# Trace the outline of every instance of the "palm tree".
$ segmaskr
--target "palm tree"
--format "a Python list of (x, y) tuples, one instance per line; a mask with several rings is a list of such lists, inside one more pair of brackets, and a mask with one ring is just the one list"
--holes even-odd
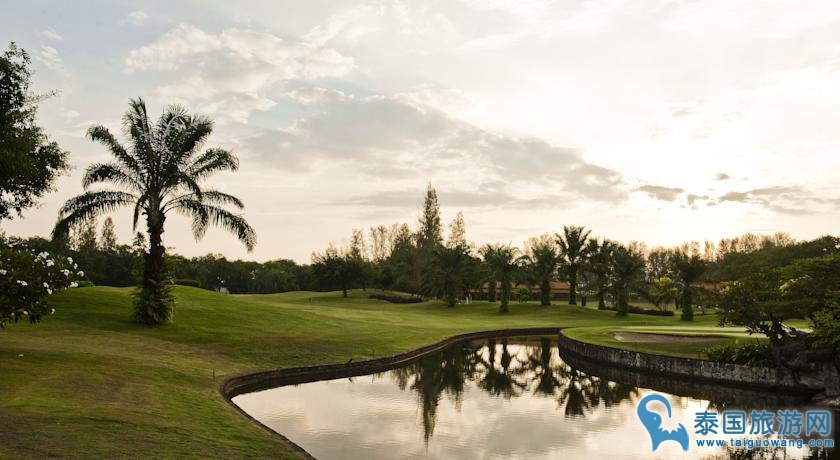
[(589, 235), (591, 231), (581, 226), (564, 226), (564, 235), (557, 234), (556, 239), (560, 249), (561, 256), (563, 257), (569, 284), (569, 305), (576, 305), (578, 278), (578, 272), (585, 256), (584, 251)]
[(629, 294), (634, 285), (638, 283), (643, 274), (645, 265), (644, 258), (638, 253), (629, 248), (617, 244), (612, 253), (611, 269), (611, 286), (615, 300), (615, 305), (619, 316), (623, 316), (627, 315), (629, 307)]
[(611, 268), (612, 253), (617, 243), (607, 240), (599, 241), (595, 239), (589, 239), (585, 252), (587, 255), (587, 270), (593, 275), (594, 281), (595, 295), (598, 301), (598, 310), (605, 310), (606, 306), (605, 297), (608, 289), (608, 285)]
[(539, 283), (541, 305), (548, 306), (551, 304), (551, 281), (555, 278), (560, 257), (554, 244), (550, 237), (546, 235), (542, 237), (530, 239), (527, 245), (526, 265), (530, 275)]
[(481, 248), (481, 253), (488, 268), (493, 273), (494, 279), (500, 280), (501, 284), (500, 309), (501, 314), (509, 311), (508, 305), (511, 292), (511, 282), (515, 273), (520, 266), (520, 262), (517, 249), (509, 245), (495, 244), (496, 245), (488, 244)]
[(457, 296), (466, 286), (467, 271), (469, 270), (471, 262), (470, 250), (465, 244), (457, 244), (453, 246), (439, 246), (434, 249), (432, 261), (424, 281), (425, 291), (444, 299), (448, 307), (454, 307)]
[(119, 186), (122, 190), (90, 190), (67, 201), (60, 211), (62, 217), (53, 231), (54, 238), (64, 236), (74, 224), (125, 206), (133, 206), (133, 222), (135, 229), (142, 213), (145, 218), (149, 240), (148, 249), (144, 254), (144, 266), (141, 284), (135, 303), (134, 319), (141, 324), (160, 324), (171, 320), (174, 304), (164, 277), (164, 246), (162, 240), (166, 218), (172, 211), (192, 218), (192, 231), (195, 238), (200, 240), (211, 223), (235, 234), (250, 251), (256, 243), (256, 233), (243, 217), (224, 208), (226, 204), (242, 210), (243, 203), (235, 196), (202, 187), (203, 180), (217, 172), (238, 169), (238, 159), (225, 149), (213, 148), (201, 151), (204, 143), (213, 131), (213, 123), (207, 117), (190, 114), (180, 106), (168, 106), (156, 123), (150, 122), (144, 100), (130, 100), (130, 108), (123, 117), (123, 133), (129, 142), (126, 148), (108, 129), (100, 125), (93, 126), (86, 132), (90, 139), (105, 146), (115, 161), (89, 165), (82, 181), (85, 189), (94, 184), (108, 182)]
[(691, 285), (699, 279), (707, 269), (707, 262), (695, 254), (690, 256), (686, 253), (681, 251), (676, 251), (673, 256), (673, 261), (676, 277), (680, 282), (682, 289), (682, 293), (680, 301), (680, 305), (682, 309), (681, 318), (683, 320), (689, 321), (693, 320), (693, 302), (692, 289)]

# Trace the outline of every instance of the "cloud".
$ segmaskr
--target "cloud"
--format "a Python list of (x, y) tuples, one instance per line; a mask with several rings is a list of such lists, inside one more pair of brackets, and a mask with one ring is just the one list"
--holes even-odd
[(50, 69), (59, 72), (64, 72), (64, 69), (61, 58), (57, 49), (53, 47), (45, 45), (42, 45), (36, 56), (36, 58)]
[(62, 41), (63, 37), (57, 32), (52, 28), (49, 28), (41, 32), (41, 35), (45, 38), (49, 40), (56, 41)]
[(322, 46), (340, 36), (345, 41), (352, 43), (362, 37), (377, 32), (380, 28), (375, 20), (380, 18), (383, 14), (382, 6), (376, 7), (372, 5), (359, 5), (341, 10), (330, 16), (324, 23), (313, 28), (303, 37), (304, 40), (317, 46)]
[[(572, 198), (569, 194), (530, 196), (519, 195), (509, 191), (501, 184), (492, 184), (475, 190), (443, 188), (438, 190), (439, 200), (450, 207), (459, 208), (477, 208), (481, 207), (502, 208), (536, 207), (543, 208), (554, 206), (561, 206)], [(408, 209), (415, 209), (422, 200), (422, 194), (416, 189), (390, 189), (367, 194), (354, 196), (340, 201), (335, 204), (357, 206)]]
[(675, 200), (680, 194), (684, 192), (684, 189), (653, 185), (644, 185), (637, 188), (637, 191), (642, 192), (655, 199), (670, 202)]
[(286, 40), (268, 33), (236, 28), (226, 29), (218, 34), (210, 34), (192, 25), (181, 24), (163, 35), (157, 41), (129, 52), (124, 62), (126, 73), (151, 70), (176, 72), (183, 70), (185, 74), (174, 83), (157, 87), (155, 93), (159, 98), (171, 101), (190, 102), (198, 110), (217, 114), (244, 123), (252, 112), (266, 110), (277, 104), (268, 94), (277, 83), (295, 80), (310, 80), (344, 76), (355, 66), (353, 60), (333, 49), (315, 46), (305, 42)]
[[(404, 188), (405, 179), (433, 178), (442, 190), (462, 190), (452, 199), (467, 206), (494, 203), (555, 203), (561, 199), (567, 202), (576, 196), (598, 201), (615, 202), (623, 200), (627, 192), (621, 175), (615, 171), (586, 162), (576, 150), (551, 144), (538, 138), (517, 138), (488, 131), (452, 117), (434, 107), (415, 105), (398, 96), (380, 96), (358, 97), (334, 91), (305, 91), (307, 101), (314, 100), (309, 94), (330, 95), (321, 101), (312, 115), (298, 119), (287, 127), (264, 131), (243, 141), (241, 151), (263, 166), (298, 172), (313, 172), (328, 166), (363, 174), (395, 189)], [(357, 196), (349, 200), (357, 204), (415, 202), (417, 197), (390, 192), (384, 195), (377, 191), (375, 200)]]
[(726, 181), (730, 179), (731, 177), (727, 174), (722, 172), (717, 174), (716, 173), (715, 180), (720, 181)]
[(129, 23), (138, 26), (143, 24), (149, 17), (147, 13), (141, 10), (136, 10), (129, 13), (126, 18), (121, 23)]
[(840, 200), (817, 195), (799, 186), (772, 186), (742, 191), (732, 191), (725, 193), (717, 198), (716, 203), (723, 203), (727, 202), (758, 205), (774, 212), (791, 215), (800, 215), (811, 214), (819, 212), (827, 206), (836, 208)]

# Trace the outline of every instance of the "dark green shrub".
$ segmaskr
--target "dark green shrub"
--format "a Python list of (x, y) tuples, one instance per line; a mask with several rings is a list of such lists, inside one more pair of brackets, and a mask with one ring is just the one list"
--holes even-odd
[(669, 310), (647, 309), (642, 308), (633, 306), (629, 306), (628, 311), (630, 313), (647, 315), (656, 316), (674, 316), (674, 311)]
[(199, 288), (202, 287), (200, 282), (198, 280), (190, 279), (174, 279), (173, 284), (182, 286), (197, 287)]
[(770, 347), (770, 342), (762, 340), (750, 340), (745, 342), (738, 341), (714, 346), (707, 348), (704, 352), (709, 360), (716, 362), (754, 366), (773, 367), (774, 362)]
[(371, 299), (382, 300), (391, 303), (404, 304), (415, 303), (419, 303), (423, 301), (423, 299), (419, 297), (412, 296), (410, 297), (394, 295), (378, 294), (370, 294), (369, 297)]
[(81, 288), (88, 287), (92, 287), (96, 285), (94, 283), (90, 281), (83, 280), (77, 282), (77, 286), (76, 287)]
[[(629, 313), (646, 315), (657, 316), (674, 316), (674, 311), (669, 310), (647, 309), (642, 308), (634, 306), (627, 306), (627, 312)], [(610, 308), (610, 310), (617, 311), (615, 307)]]

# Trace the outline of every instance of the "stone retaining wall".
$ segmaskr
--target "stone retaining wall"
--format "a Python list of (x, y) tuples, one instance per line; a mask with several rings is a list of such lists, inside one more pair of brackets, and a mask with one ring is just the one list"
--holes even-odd
[(825, 389), (824, 383), (814, 379), (802, 379), (787, 369), (760, 367), (713, 362), (705, 360), (655, 355), (586, 343), (569, 338), (561, 332), (558, 338), (559, 346), (565, 353), (569, 353), (578, 358), (594, 361), (627, 369), (674, 377), (694, 379), (703, 381), (775, 390), (815, 393)]

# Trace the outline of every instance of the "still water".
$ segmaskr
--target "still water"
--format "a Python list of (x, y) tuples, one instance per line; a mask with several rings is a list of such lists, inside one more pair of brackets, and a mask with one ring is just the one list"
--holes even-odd
[[(237, 396), (233, 402), (265, 425), (282, 434), (319, 459), (505, 459), (742, 458), (829, 458), (835, 450), (800, 448), (749, 450), (721, 447), (696, 447), (693, 426), (695, 412), (738, 408), (747, 409), (802, 407), (799, 397), (761, 393), (667, 380), (663, 377), (624, 373), (576, 361), (569, 356), (564, 362), (555, 342), (549, 338), (484, 340), (464, 343), (400, 368), (371, 375), (293, 385)], [(682, 423), (693, 437), (688, 453), (675, 442), (665, 442), (652, 454), (651, 439), (635, 413), (638, 401), (653, 390), (667, 396), (674, 414), (662, 424), (668, 430)], [(664, 406), (654, 404), (649, 408), (665, 414)]]

